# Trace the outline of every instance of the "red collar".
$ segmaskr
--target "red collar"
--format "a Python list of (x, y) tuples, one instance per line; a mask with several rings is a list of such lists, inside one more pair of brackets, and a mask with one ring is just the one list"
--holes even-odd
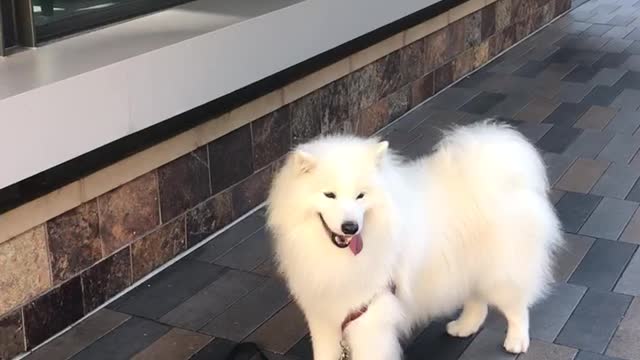
[[(343, 332), (349, 324), (353, 321), (354, 321), (364, 314), (368, 309), (368, 307), (371, 302), (369, 304), (365, 304), (360, 308), (348, 314), (343, 321), (341, 325), (341, 328)], [(389, 285), (389, 290), (394, 296), (396, 293), (396, 287), (395, 283), (391, 282)]]

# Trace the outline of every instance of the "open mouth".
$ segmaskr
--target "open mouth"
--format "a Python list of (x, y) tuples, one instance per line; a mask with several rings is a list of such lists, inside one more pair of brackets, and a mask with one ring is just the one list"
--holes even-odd
[(348, 236), (338, 234), (332, 231), (324, 219), (322, 214), (318, 213), (319, 217), (324, 228), (327, 234), (335, 246), (342, 249), (349, 247), (353, 254), (356, 255), (362, 250), (363, 246), (362, 238), (359, 234)]

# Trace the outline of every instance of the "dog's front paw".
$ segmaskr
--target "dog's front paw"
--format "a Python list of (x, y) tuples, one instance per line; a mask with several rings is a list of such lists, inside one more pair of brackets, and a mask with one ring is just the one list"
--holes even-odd
[(472, 326), (469, 325), (460, 320), (456, 320), (448, 323), (446, 327), (447, 333), (451, 336), (455, 337), (464, 338), (468, 337), (472, 335), (478, 331), (478, 327)]
[(507, 334), (507, 336), (504, 343), (504, 347), (507, 352), (514, 354), (519, 354), (527, 352), (530, 342), (530, 338), (526, 335), (519, 335)]

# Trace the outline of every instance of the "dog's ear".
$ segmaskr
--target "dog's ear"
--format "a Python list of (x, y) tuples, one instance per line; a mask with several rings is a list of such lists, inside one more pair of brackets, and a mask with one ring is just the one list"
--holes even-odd
[(376, 161), (380, 162), (381, 160), (385, 155), (386, 154), (389, 147), (389, 142), (387, 141), (381, 141), (376, 144), (375, 152), (376, 160)]
[(295, 150), (292, 155), (293, 163), (297, 171), (302, 174), (310, 172), (316, 165), (316, 161), (314, 157), (310, 154), (306, 152), (299, 150)]

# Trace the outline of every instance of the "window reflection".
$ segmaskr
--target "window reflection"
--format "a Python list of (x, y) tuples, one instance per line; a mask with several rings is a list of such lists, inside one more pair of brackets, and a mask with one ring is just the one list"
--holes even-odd
[(33, 8), (34, 18), (36, 26), (39, 26), (47, 23), (59, 21), (70, 18), (74, 16), (81, 16), (89, 12), (96, 11), (109, 8), (123, 2), (122, 0), (33, 0)]
[(48, 40), (126, 19), (191, 1), (192, 0), (32, 0), (33, 8), (32, 7), (37, 40), (39, 42)]

